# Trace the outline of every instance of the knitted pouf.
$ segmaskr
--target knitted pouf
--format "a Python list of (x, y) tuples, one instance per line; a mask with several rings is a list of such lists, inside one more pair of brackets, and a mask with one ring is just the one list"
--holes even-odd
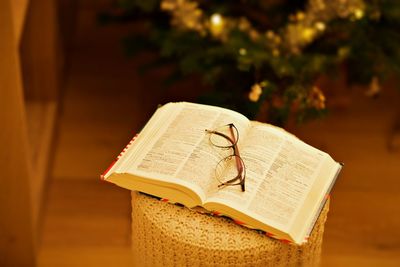
[(329, 200), (326, 204), (319, 217), (307, 243), (301, 246), (287, 244), (236, 224), (230, 220), (222, 217), (212, 217), (175, 205), (164, 202), (137, 192), (132, 191), (132, 247), (135, 266), (315, 266), (319, 264), (321, 251), (323, 233), (329, 207)]

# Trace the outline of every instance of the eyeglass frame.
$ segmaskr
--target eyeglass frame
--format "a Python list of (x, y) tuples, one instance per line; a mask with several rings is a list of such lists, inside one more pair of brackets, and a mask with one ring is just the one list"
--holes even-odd
[[(239, 132), (235, 125), (233, 123), (229, 123), (229, 124), (223, 126), (228, 126), (231, 132), (233, 127), (236, 131), (237, 132), (237, 136), (236, 140), (234, 140), (230, 137), (225, 134), (215, 130), (211, 130), (205, 129), (206, 132), (210, 134), (210, 139), (212, 134), (215, 134), (220, 136), (224, 138), (230, 142), (232, 144), (229, 146), (221, 146), (217, 145), (210, 140), (210, 143), (214, 146), (218, 147), (219, 148), (227, 149), (232, 148), (233, 152), (234, 153), (220, 160), (222, 161), (227, 159), (227, 158), (235, 156), (236, 157), (236, 164), (238, 171), (238, 173), (236, 177), (220, 184), (217, 186), (220, 187), (231, 186), (236, 185), (240, 185), (241, 187), (242, 192), (245, 192), (245, 186), (246, 170), (244, 162), (240, 154), (237, 144), (239, 140)], [(238, 183), (232, 183), (236, 181), (237, 180), (241, 181)], [(234, 136), (233, 132), (231, 136)]]

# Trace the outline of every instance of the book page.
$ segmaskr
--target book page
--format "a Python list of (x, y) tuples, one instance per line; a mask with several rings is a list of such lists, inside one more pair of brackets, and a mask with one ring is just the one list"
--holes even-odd
[(249, 132), (244, 143), (241, 147), (241, 155), (246, 166), (246, 192), (241, 192), (239, 187), (227, 187), (223, 189), (214, 191), (208, 201), (217, 202), (231, 206), (264, 222), (282, 229), (288, 229), (293, 219), (294, 219), (306, 196), (309, 192), (320, 169), (320, 167), (326, 156), (326, 154), (302, 142), (292, 135), (272, 126), (256, 122)]
[(124, 164), (127, 172), (146, 177), (151, 177), (175, 183), (180, 183), (189, 187), (197, 193), (204, 199), (214, 172), (215, 166), (219, 159), (208, 142), (208, 136), (205, 129), (212, 129), (218, 126), (234, 122), (240, 133), (244, 133), (249, 125), (249, 121), (244, 116), (229, 110), (210, 106), (181, 102), (183, 103), (172, 103), (165, 107), (155, 120), (145, 126), (137, 141), (142, 136), (147, 137), (141, 141), (146, 145), (138, 145), (136, 150), (129, 153), (134, 155)]

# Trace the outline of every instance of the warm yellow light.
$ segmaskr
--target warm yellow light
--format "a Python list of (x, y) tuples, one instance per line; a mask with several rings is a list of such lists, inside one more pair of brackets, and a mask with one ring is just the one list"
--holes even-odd
[(247, 54), (247, 50), (244, 48), (240, 48), (239, 51), (239, 53), (241, 56), (245, 56)]
[(305, 14), (302, 12), (298, 12), (296, 15), (298, 21), (302, 21), (305, 17)]
[(348, 57), (350, 50), (348, 47), (342, 46), (344, 47), (340, 47), (337, 52), (338, 55), (340, 59), (344, 59)]
[(262, 89), (260, 85), (257, 83), (252, 86), (248, 96), (249, 100), (253, 102), (257, 102), (259, 100), (262, 93)]
[(364, 13), (362, 9), (356, 9), (354, 12), (355, 18), (357, 19), (361, 19), (364, 15)]
[(305, 28), (302, 32), (302, 37), (304, 41), (309, 42), (313, 41), (314, 37), (315, 37), (315, 33), (314, 29), (310, 28)]
[(315, 25), (316, 29), (318, 29), (320, 31), (324, 31), (326, 27), (324, 23), (322, 22), (317, 22)]
[(275, 35), (273, 31), (272, 30), (268, 30), (266, 33), (267, 38), (271, 39), (274, 38)]
[(222, 33), (224, 28), (224, 20), (222, 16), (220, 14), (216, 13), (210, 17), (210, 31), (214, 37), (215, 35), (216, 37), (221, 36)]
[(217, 13), (216, 13), (212, 15), (210, 19), (211, 20), (211, 24), (214, 26), (218, 26), (223, 24), (223, 20), (221, 15)]

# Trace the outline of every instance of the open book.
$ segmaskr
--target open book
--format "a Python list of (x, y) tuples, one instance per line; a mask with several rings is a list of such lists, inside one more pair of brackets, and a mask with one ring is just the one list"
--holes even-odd
[[(335, 161), (327, 154), (301, 141), (293, 135), (280, 128), (267, 124), (249, 120), (239, 113), (219, 107), (183, 102), (166, 104), (157, 110), (134, 141), (130, 142), (117, 159), (102, 176), (104, 180), (109, 181), (127, 189), (136, 190), (185, 205), (190, 208), (200, 206), (209, 211), (221, 213), (243, 224), (266, 232), (273, 237), (300, 244), (306, 240), (334, 182), (341, 169), (341, 165)], [(238, 185), (221, 186), (230, 171), (217, 172), (225, 163), (225, 159), (235, 150), (240, 151), (240, 157), (243, 162), (245, 191)], [(237, 130), (237, 138), (236, 149), (220, 147), (210, 138), (213, 129), (218, 129), (232, 124)]]

